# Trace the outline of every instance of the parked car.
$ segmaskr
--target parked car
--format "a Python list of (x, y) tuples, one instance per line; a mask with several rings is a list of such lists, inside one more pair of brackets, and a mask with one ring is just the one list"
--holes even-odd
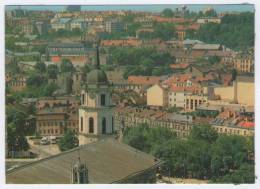
[(41, 145), (46, 145), (50, 143), (51, 142), (47, 139), (49, 138), (43, 137), (40, 142)]
[(51, 144), (56, 144), (57, 143), (57, 139), (56, 136), (50, 136), (49, 139)]

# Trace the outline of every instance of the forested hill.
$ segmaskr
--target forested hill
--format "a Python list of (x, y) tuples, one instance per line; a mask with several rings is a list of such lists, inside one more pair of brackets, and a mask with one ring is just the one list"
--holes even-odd
[(221, 24), (209, 23), (201, 26), (201, 27), (197, 33), (187, 37), (195, 38), (208, 43), (218, 43), (223, 44), (226, 46), (235, 50), (242, 50), (254, 46), (254, 13), (246, 12), (243, 13), (235, 15), (225, 15), (222, 19), (222, 20)]

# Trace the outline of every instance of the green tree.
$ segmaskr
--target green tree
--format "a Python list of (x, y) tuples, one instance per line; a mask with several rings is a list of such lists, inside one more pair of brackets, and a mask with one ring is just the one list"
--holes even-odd
[(7, 142), (8, 150), (15, 151), (28, 150), (29, 146), (25, 137), (25, 136), (28, 132), (25, 125), (27, 116), (29, 115), (24, 111), (21, 111), (21, 110), (13, 106), (8, 106), (6, 107), (7, 125)]
[(246, 164), (242, 164), (239, 169), (231, 173), (216, 179), (212, 179), (211, 182), (214, 183), (224, 183), (241, 184), (251, 184), (255, 183), (255, 172), (254, 165), (245, 163)]
[(194, 126), (193, 126), (190, 134), (190, 138), (196, 140), (204, 140), (206, 142), (211, 143), (215, 142), (218, 137), (218, 135), (216, 131), (209, 125), (196, 125)]
[(51, 96), (52, 96), (55, 91), (59, 88), (57, 84), (53, 83), (51, 83), (46, 85), (45, 85), (43, 89), (42, 95), (44, 96), (48, 96), (46, 97)]
[(60, 150), (62, 151), (66, 151), (74, 148), (78, 146), (78, 139), (75, 133), (75, 132), (72, 131), (68, 129), (65, 133), (63, 137), (60, 140), (58, 144)]
[(57, 79), (57, 75), (59, 71), (58, 67), (56, 66), (58, 65), (52, 64), (51, 64), (47, 66), (47, 72), (48, 78), (53, 79)]
[(161, 12), (161, 15), (164, 17), (173, 17), (174, 15), (174, 13), (171, 9), (167, 8), (165, 9)]
[(231, 73), (232, 75), (232, 81), (235, 81), (237, 76), (237, 70), (236, 69), (232, 69)]
[(29, 87), (32, 86), (37, 86), (35, 87), (42, 85), (47, 82), (46, 78), (44, 76), (34, 73), (33, 73), (30, 75), (29, 76), (26, 81), (26, 83)]
[(246, 140), (244, 137), (240, 136), (231, 136), (221, 135), (212, 146), (211, 148), (212, 152), (211, 169), (212, 169), (213, 176), (217, 177), (222, 176), (229, 173), (234, 170), (238, 169), (241, 164), (246, 162), (247, 161), (247, 157)]
[(248, 48), (249, 47), (253, 47), (254, 45), (254, 35), (255, 37), (254, 28), (254, 13), (246, 12), (234, 15), (224, 15), (220, 24), (214, 23), (203, 24), (196, 33), (193, 37), (193, 39), (198, 39), (207, 43), (219, 43), (236, 50), (244, 50)]
[(62, 73), (63, 72), (73, 72), (74, 70), (74, 68), (72, 62), (68, 59), (63, 59), (60, 67)]
[(170, 23), (157, 23), (154, 28), (154, 34), (155, 38), (159, 38), (163, 40), (170, 40), (171, 38), (176, 37), (175, 29), (174, 24)]
[(42, 62), (37, 62), (35, 66), (36, 71), (40, 72), (41, 73), (47, 72), (46, 71), (46, 65)]
[(209, 63), (214, 64), (216, 64), (220, 62), (221, 60), (222, 59), (218, 56), (210, 56), (208, 59)]

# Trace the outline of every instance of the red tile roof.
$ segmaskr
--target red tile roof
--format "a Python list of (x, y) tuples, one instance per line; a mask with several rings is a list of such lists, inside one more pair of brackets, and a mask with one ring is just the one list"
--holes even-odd
[(194, 93), (194, 92), (198, 93), (201, 92), (201, 88), (199, 87), (192, 86), (188, 87), (172, 86), (171, 85), (170, 91), (175, 92), (185, 92), (183, 91), (188, 92)]
[(243, 122), (239, 123), (239, 126), (247, 128), (251, 128), (255, 126), (255, 123), (253, 122)]
[(186, 68), (191, 64), (187, 63), (183, 63), (179, 64), (171, 64), (170, 67), (174, 69), (185, 69)]

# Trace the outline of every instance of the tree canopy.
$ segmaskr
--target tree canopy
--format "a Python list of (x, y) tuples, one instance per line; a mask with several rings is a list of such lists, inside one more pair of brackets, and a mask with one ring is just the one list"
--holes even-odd
[(214, 23), (203, 24), (197, 32), (195, 33), (188, 32), (187, 37), (187, 38), (191, 38), (198, 39), (207, 43), (219, 43), (236, 50), (243, 50), (254, 46), (254, 13), (247, 12), (238, 14), (230, 15), (224, 15), (220, 24)]
[(252, 159), (252, 154), (254, 151), (254, 146), (253, 139), (241, 136), (236, 136), (218, 135), (215, 130), (208, 125), (198, 125), (193, 127), (190, 134), (186, 139), (176, 138), (175, 133), (166, 128), (156, 127), (151, 128), (146, 125), (139, 125), (135, 127), (127, 128), (124, 133), (123, 141), (128, 144), (138, 149), (152, 154), (156, 157), (164, 161), (162, 168), (162, 173), (166, 176), (182, 177), (187, 178), (207, 179), (214, 183), (254, 183), (254, 162)]
[(78, 140), (76, 135), (73, 131), (68, 129), (68, 131), (67, 129), (64, 135), (60, 140), (58, 144), (61, 151), (65, 151), (69, 150), (78, 146)]
[(61, 72), (73, 72), (74, 70), (74, 68), (72, 62), (68, 59), (63, 59), (60, 67)]
[(161, 13), (162, 16), (167, 17), (173, 17), (174, 16), (174, 12), (169, 8), (165, 8), (167, 9), (164, 9)]

